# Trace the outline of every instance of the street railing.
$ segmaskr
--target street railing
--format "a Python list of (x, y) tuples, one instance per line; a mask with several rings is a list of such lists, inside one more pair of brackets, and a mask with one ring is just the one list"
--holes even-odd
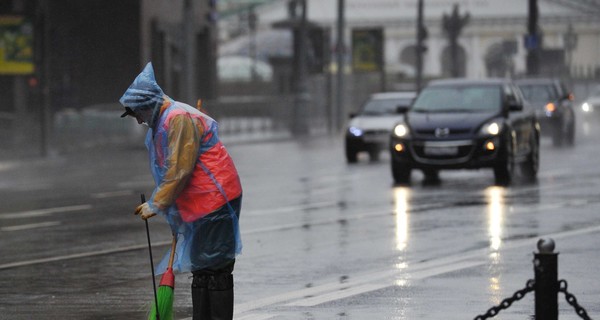
[(534, 253), (534, 274), (535, 278), (528, 280), (524, 288), (515, 292), (511, 297), (505, 299), (498, 305), (491, 308), (484, 314), (476, 316), (474, 320), (482, 320), (491, 318), (495, 316), (502, 310), (507, 309), (515, 302), (521, 299), (530, 292), (534, 292), (535, 298), (535, 320), (558, 320), (558, 296), (559, 292), (564, 293), (567, 302), (572, 306), (579, 317), (586, 320), (591, 320), (587, 312), (577, 301), (576, 297), (567, 290), (567, 280), (558, 280), (558, 253), (554, 253), (555, 244), (552, 239), (540, 239), (537, 244), (539, 253)]

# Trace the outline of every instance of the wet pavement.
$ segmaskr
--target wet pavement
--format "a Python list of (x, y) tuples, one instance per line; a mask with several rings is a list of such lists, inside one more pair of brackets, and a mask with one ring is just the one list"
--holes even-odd
[[(442, 184), (432, 186), (421, 184), (422, 175), (415, 173), (411, 187), (393, 186), (387, 155), (374, 164), (362, 158), (357, 165), (345, 164), (341, 137), (319, 136), (307, 141), (280, 139), (259, 142), (224, 139), (237, 164), (245, 190), (241, 222), (244, 252), (238, 259), (235, 271), (236, 319), (472, 319), (524, 287), (533, 276), (533, 253), (539, 237), (553, 237), (559, 254), (559, 278), (568, 280), (570, 290), (593, 319), (600, 314), (600, 281), (596, 276), (600, 262), (600, 171), (596, 160), (600, 153), (593, 131), (580, 133), (576, 148), (555, 148), (545, 139), (542, 148), (542, 163), (538, 182), (505, 188), (493, 186), (493, 174), (488, 170), (441, 172)], [(153, 191), (142, 140), (138, 146), (105, 146), (45, 159), (33, 158), (0, 162), (0, 178), (0, 319), (143, 319), (153, 298), (144, 224), (130, 214), (139, 201), (139, 194)], [(188, 274), (176, 274), (175, 319), (191, 318), (190, 278)], [(165, 223), (158, 218), (150, 220), (155, 261), (164, 253), (170, 237)], [(532, 292), (493, 319), (530, 319), (533, 312)], [(561, 319), (578, 319), (561, 294), (559, 303)]]

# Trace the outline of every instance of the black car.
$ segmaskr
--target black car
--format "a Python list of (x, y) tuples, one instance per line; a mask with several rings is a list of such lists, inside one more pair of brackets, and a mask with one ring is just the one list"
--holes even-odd
[(438, 180), (440, 169), (468, 169), (493, 168), (496, 184), (506, 185), (511, 182), (516, 164), (520, 165), (524, 178), (531, 180), (536, 180), (539, 163), (539, 147), (540, 129), (532, 107), (527, 104), (520, 91), (510, 79), (471, 80), (467, 79), (448, 79), (431, 81), (420, 93), (402, 121), (395, 126), (391, 136), (391, 167), (394, 180), (398, 184), (409, 183), (412, 169), (419, 169), (423, 171), (426, 180)]
[(562, 81), (558, 79), (548, 78), (529, 78), (514, 81), (523, 93), (524, 97), (534, 106), (541, 128), (542, 135), (552, 137), (553, 145), (560, 146), (566, 143), (570, 146), (574, 145), (575, 139), (575, 115), (573, 103), (573, 96)]

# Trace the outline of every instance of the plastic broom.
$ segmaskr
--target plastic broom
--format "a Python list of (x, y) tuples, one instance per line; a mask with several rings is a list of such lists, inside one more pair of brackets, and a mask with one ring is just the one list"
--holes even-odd
[[(176, 247), (177, 236), (173, 235), (171, 250), (168, 266), (165, 272), (162, 276), (159, 285), (156, 302), (158, 306), (158, 309), (154, 303), (153, 304), (150, 310), (149, 320), (173, 320), (174, 283), (175, 278), (172, 267), (174, 259), (174, 255)], [(159, 317), (155, 317), (158, 310)]]

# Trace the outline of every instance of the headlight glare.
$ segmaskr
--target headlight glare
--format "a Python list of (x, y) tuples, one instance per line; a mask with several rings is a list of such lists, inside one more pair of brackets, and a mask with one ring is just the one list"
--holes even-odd
[(348, 130), (352, 135), (357, 137), (362, 136), (363, 132), (360, 128), (354, 127), (350, 127)]
[(393, 132), (394, 132), (394, 135), (398, 137), (407, 137), (409, 133), (408, 127), (403, 123), (396, 125)]
[(591, 110), (589, 109), (591, 109), (589, 104), (590, 103), (584, 102), (581, 107), (582, 109), (582, 111), (586, 112), (590, 112)]
[(487, 123), (483, 126), (482, 127), (480, 132), (481, 134), (495, 136), (499, 134), (501, 130), (501, 123), (495, 121)]

